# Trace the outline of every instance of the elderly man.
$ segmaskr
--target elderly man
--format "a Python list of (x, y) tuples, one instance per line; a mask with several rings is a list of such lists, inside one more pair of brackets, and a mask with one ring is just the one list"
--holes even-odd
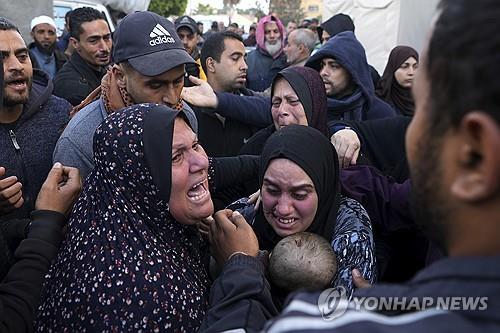
[(289, 66), (304, 66), (309, 57), (314, 49), (316, 41), (316, 37), (314, 33), (309, 29), (302, 28), (293, 30), (288, 36), (288, 43), (285, 45), (284, 50), (287, 58), (287, 62)]
[(164, 104), (179, 110), (189, 108), (188, 117), (197, 122), (193, 112), (180, 98), (184, 83), (185, 64), (194, 64), (192, 57), (186, 52), (173, 24), (166, 19), (152, 12), (144, 11), (127, 15), (119, 24), (113, 35), (114, 42), (113, 57), (115, 63), (104, 78), (100, 87), (82, 103), (83, 108), (74, 115), (57, 143), (53, 156), (54, 162), (60, 162), (64, 165), (78, 167), (83, 178), (93, 169), (93, 148), (92, 141), (95, 130), (107, 115), (129, 105), (141, 103), (155, 103)]
[(33, 18), (30, 25), (31, 29), (31, 34), (33, 41), (28, 47), (33, 69), (34, 68), (38, 68), (46, 72), (52, 80), (53, 80), (57, 73), (63, 66), (67, 59), (63, 52), (60, 51), (56, 46), (57, 35), (56, 34), (56, 25), (53, 19), (50, 17), (43, 15)]
[(285, 32), (284, 26), (278, 18), (271, 15), (269, 15), (262, 18), (258, 23), (256, 33), (257, 48), (249, 53), (247, 58), (248, 70), (247, 87), (252, 90), (257, 91), (264, 91), (270, 86), (273, 78), (280, 70), (286, 67), (286, 57), (283, 51)]

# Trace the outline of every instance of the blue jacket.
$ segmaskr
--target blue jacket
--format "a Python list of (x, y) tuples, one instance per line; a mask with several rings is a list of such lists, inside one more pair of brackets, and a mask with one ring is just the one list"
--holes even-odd
[(340, 33), (326, 42), (307, 62), (305, 66), (320, 70), (322, 58), (333, 58), (345, 69), (350, 73), (355, 87), (354, 93), (341, 99), (336, 99), (332, 97), (328, 98), (328, 119), (329, 125), (332, 121), (341, 119), (346, 120), (361, 120), (391, 117), (396, 115), (396, 111), (387, 104), (375, 96), (374, 87), (366, 57), (365, 51), (362, 45), (356, 38), (351, 31)]
[(71, 105), (63, 99), (52, 95), (53, 85), (47, 74), (40, 70), (34, 69), (33, 83), (28, 101), (24, 104), (22, 113), (17, 122), (11, 126), (4, 124), (0, 125), (0, 166), (6, 167), (6, 176), (16, 175), (23, 186), (22, 191), (25, 204), (19, 209), (2, 217), (6, 220), (10, 218), (27, 218), (32, 210), (38, 193), (52, 166), (52, 154), (56, 143), (64, 127), (68, 123)]
[(254, 91), (264, 91), (270, 86), (276, 74), (287, 66), (286, 56), (283, 52), (278, 58), (274, 59), (268, 54), (259, 48), (257, 48), (249, 53), (246, 60), (248, 65), (247, 76), (247, 88)]
[[(235, 255), (225, 265), (222, 272), (212, 286), (210, 298), (210, 307), (200, 332), (218, 332), (233, 330), (237, 332), (382, 332), (390, 333), (403, 332), (409, 333), (432, 332), (500, 332), (500, 256), (448, 258), (441, 260), (426, 268), (405, 284), (398, 285), (380, 284), (370, 288), (357, 290), (354, 294), (355, 300), (349, 303), (337, 293), (322, 294), (324, 302), (318, 303), (322, 296), (318, 293), (300, 293), (289, 298), (288, 304), (280, 315), (272, 301), (269, 285), (265, 277), (263, 264), (256, 258), (243, 255)], [(334, 313), (340, 316), (334, 318), (322, 318)], [(388, 306), (389, 296), (395, 306)]]

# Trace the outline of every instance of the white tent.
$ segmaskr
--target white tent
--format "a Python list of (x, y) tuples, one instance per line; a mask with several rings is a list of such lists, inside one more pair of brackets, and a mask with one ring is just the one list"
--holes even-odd
[(90, 1), (108, 6), (113, 9), (126, 13), (131, 13), (135, 11), (140, 11), (147, 10), (151, 0), (90, 0)]
[(414, 47), (417, 51), (421, 52), (430, 29), (432, 20), (435, 15), (438, 0), (324, 0), (324, 6), (323, 21), (338, 13), (348, 14), (353, 19), (355, 26), (355, 33), (357, 37), (365, 47), (369, 63), (374, 66), (382, 75), (391, 49), (397, 45), (408, 45)]

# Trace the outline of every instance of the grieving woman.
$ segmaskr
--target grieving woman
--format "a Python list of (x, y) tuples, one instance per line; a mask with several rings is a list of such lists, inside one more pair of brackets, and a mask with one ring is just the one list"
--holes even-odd
[(413, 116), (414, 112), (414, 101), (411, 89), (417, 68), (419, 59), (417, 51), (411, 47), (407, 46), (396, 46), (390, 53), (387, 65), (381, 78), (378, 83), (376, 91), (376, 95), (392, 106), (399, 114), (407, 116)]
[(271, 250), (282, 238), (304, 231), (320, 235), (330, 242), (337, 258), (338, 266), (337, 274), (331, 285), (345, 287), (348, 296), (352, 294), (354, 288), (351, 271), (357, 268), (364, 277), (372, 283), (376, 280), (377, 273), (374, 243), (370, 220), (367, 213), (360, 203), (341, 194), (338, 159), (334, 147), (322, 133), (312, 127), (296, 125), (289, 125), (274, 133), (267, 141), (260, 157), (259, 180), (261, 203), (255, 212), (243, 204), (248, 202), (243, 200), (232, 205), (232, 208), (239, 209), (248, 222), (252, 225), (262, 250)]
[(328, 138), (327, 119), (327, 98), (323, 82), (317, 71), (307, 67), (289, 67), (279, 72), (273, 80), (271, 88), (271, 100), (272, 104), (271, 109), (273, 124), (261, 130), (252, 136), (249, 140), (242, 148), (240, 154), (259, 155), (262, 151), (263, 147), (269, 137), (276, 131), (288, 125), (294, 124), (314, 127)]
[(183, 114), (163, 106), (143, 104), (129, 107), (108, 117), (97, 130), (94, 138), (95, 168), (89, 176), (70, 220), (68, 233), (59, 253), (48, 274), (36, 323), (37, 332), (94, 332), (109, 331), (120, 332), (197, 331), (205, 313), (208, 297), (209, 282), (204, 261), (206, 247), (195, 226), (199, 220), (213, 214), (213, 206), (208, 188), (208, 158)]

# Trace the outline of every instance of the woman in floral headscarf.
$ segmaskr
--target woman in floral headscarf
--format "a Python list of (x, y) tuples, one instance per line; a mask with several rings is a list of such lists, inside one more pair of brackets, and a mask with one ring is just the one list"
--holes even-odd
[(98, 128), (94, 137), (95, 167), (87, 179), (84, 190), (76, 205), (70, 222), (67, 237), (48, 275), (36, 324), (36, 330), (40, 332), (57, 331), (86, 332), (117, 331), (121, 332), (196, 331), (204, 315), (207, 303), (209, 283), (204, 263), (205, 245), (196, 228), (195, 222), (213, 213), (213, 206), (208, 188), (208, 158), (183, 114), (163, 106), (144, 104), (129, 107), (108, 117)]

